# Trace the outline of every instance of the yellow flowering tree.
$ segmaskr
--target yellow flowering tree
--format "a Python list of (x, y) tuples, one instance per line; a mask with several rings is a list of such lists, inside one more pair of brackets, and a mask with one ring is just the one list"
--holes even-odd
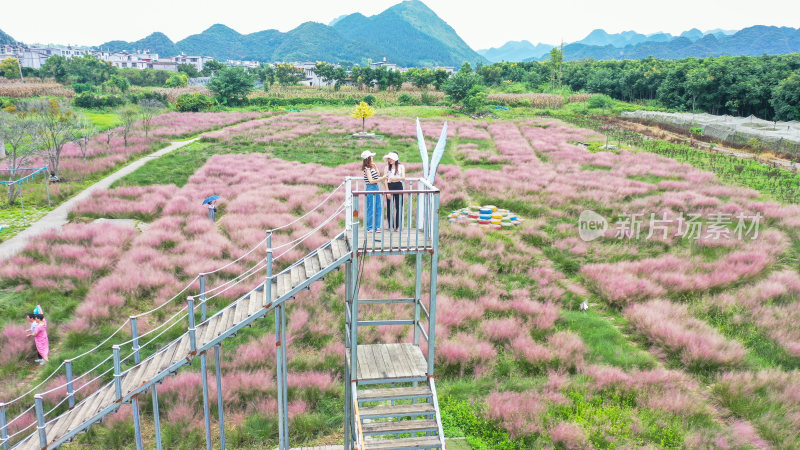
[(370, 105), (362, 101), (356, 108), (353, 114), (353, 118), (357, 118), (362, 120), (362, 132), (364, 131), (365, 125), (365, 119), (373, 116), (375, 111)]

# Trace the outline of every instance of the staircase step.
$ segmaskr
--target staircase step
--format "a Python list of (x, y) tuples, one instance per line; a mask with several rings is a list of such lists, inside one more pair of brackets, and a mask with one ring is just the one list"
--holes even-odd
[(407, 420), (380, 422), (370, 422), (362, 424), (363, 435), (388, 434), (424, 432), (431, 431), (438, 431), (438, 426), (435, 419), (421, 419), (417, 420)]
[(403, 417), (423, 415), (433, 415), (435, 411), (432, 403), (416, 403), (414, 404), (392, 405), (384, 405), (372, 407), (364, 407), (360, 408), (360, 414), (362, 418), (370, 419), (396, 417)]
[(359, 402), (376, 401), (380, 401), (398, 399), (410, 399), (428, 397), (432, 395), (429, 386), (421, 386), (419, 387), (409, 387), (387, 388), (383, 388), (359, 390), (357, 394)]
[(401, 449), (435, 448), (441, 448), (441, 442), (438, 436), (429, 436), (425, 437), (402, 438), (396, 439), (365, 439), (364, 446), (365, 450), (378, 450)]

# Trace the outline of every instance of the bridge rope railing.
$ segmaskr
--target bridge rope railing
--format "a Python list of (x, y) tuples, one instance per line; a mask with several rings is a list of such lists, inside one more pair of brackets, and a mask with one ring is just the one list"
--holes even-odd
[[(114, 345), (118, 347), (132, 345), (132, 351), (118, 362), (123, 363), (149, 346), (157, 342), (163, 335), (183, 322), (188, 316), (187, 310), (182, 308), (157, 326), (141, 334), (135, 332), (135, 320), (152, 315), (170, 304), (194, 287), (197, 281), (208, 275), (218, 273), (249, 257), (266, 243), (268, 238), (264, 238), (244, 254), (216, 269), (198, 274), (175, 295), (166, 301), (147, 311), (130, 316), (113, 332), (92, 348), (76, 356), (64, 360), (46, 377), (34, 386), (10, 401), (0, 403), (0, 414), (5, 415), (6, 411), (26, 398), (36, 394), (41, 395), (52, 394), (60, 390), (67, 389), (67, 395), (46, 412), (42, 412), (42, 416), (49, 416), (71, 398), (75, 400), (75, 394), (87, 388), (113, 371), (113, 367), (96, 376), (76, 389), (72, 389), (72, 385), (98, 370), (112, 359), (113, 354), (76, 377), (72, 376), (71, 366), (79, 360), (104, 349), (114, 337), (120, 334), (127, 326), (131, 326), (132, 338)], [(206, 302), (225, 294), (266, 267), (265, 259), (260, 259), (251, 266), (235, 277), (208, 289), (203, 289), (196, 305), (205, 307)], [(343, 204), (316, 227), (296, 239), (272, 247), (272, 250), (287, 249), (273, 259), (281, 258), (323, 228), (342, 213), (345, 209)], [(288, 228), (305, 219), (331, 200), (345, 186), (344, 181), (329, 193), (322, 201), (302, 215), (283, 225), (266, 230), (267, 235)], [(6, 444), (26, 430), (35, 425), (35, 421), (11, 435), (5, 434), (9, 427), (35, 408), (35, 404), (22, 411), (0, 428), (6, 438), (0, 442)], [(65, 371), (66, 382), (50, 388), (42, 392), (40, 391), (51, 379)], [(138, 340), (161, 330), (144, 345), (138, 346)]]

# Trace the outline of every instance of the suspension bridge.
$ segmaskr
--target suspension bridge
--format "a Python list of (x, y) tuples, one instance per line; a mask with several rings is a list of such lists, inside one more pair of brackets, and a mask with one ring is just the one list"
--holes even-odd
[[(144, 449), (139, 402), (151, 396), (155, 448), (162, 449), (158, 393), (158, 384), (200, 358), (206, 448), (226, 448), (223, 398), (224, 378), (220, 368), (220, 352), (225, 341), (258, 320), (273, 318), (275, 325), (278, 443), (279, 450), (290, 450), (290, 424), (288, 410), (287, 305), (299, 293), (335, 270), (345, 270), (344, 389), (344, 449), (445, 449), (434, 376), (437, 271), (439, 251), (439, 189), (424, 179), (408, 179), (404, 191), (367, 191), (359, 179), (349, 177), (306, 215), (328, 202), (344, 187), (344, 202), (322, 224), (301, 237), (279, 246), (272, 246), (273, 228), (262, 242), (241, 257), (213, 271), (199, 274), (177, 295), (152, 310), (131, 317), (94, 348), (64, 362), (39, 385), (9, 402), (0, 403), (0, 449), (55, 449), (68, 442), (126, 404), (132, 405), (136, 449)], [(407, 254), (415, 257), (415, 293), (413, 298), (359, 299), (360, 274), (366, 258)], [(384, 229), (383, 233), (364, 232), (359, 225), (369, 196), (380, 202), (389, 194), (399, 194), (402, 226), (398, 230)], [(344, 230), (320, 247), (278, 272), (274, 260), (296, 247), (333, 220), (340, 220), (344, 213)], [(382, 344), (359, 344), (359, 326), (413, 326), (413, 342)], [(413, 305), (413, 317), (379, 320), (359, 319), (359, 305), (402, 303)], [(266, 246), (266, 257), (231, 280), (206, 289), (207, 277), (240, 261)], [(206, 302), (243, 283), (251, 283), (252, 290), (208, 317)], [(176, 311), (172, 317), (145, 333), (138, 333), (137, 320), (170, 306)], [(72, 372), (76, 361), (109, 346), (113, 349), (101, 363), (80, 375)], [(211, 414), (207, 360), (213, 349), (217, 402), (216, 418)], [(9, 435), (9, 427), (33, 411), (37, 420)], [(66, 394), (49, 410), (44, 409), (44, 397), (66, 390)], [(430, 271), (429, 293), (423, 293), (423, 257)], [(156, 343), (165, 333), (186, 330), (166, 345)], [(44, 388), (46, 382), (58, 374), (66, 376), (64, 385)], [(114, 344), (116, 338), (129, 327), (131, 338)], [(199, 279), (200, 293), (183, 297)], [(220, 436), (212, 441), (212, 420), (217, 422)], [(421, 338), (428, 342), (425, 353), (420, 345)], [(110, 368), (92, 378), (106, 364)], [(185, 307), (176, 304), (185, 297)], [(6, 413), (15, 410), (13, 419)], [(75, 396), (82, 390), (81, 401)]]

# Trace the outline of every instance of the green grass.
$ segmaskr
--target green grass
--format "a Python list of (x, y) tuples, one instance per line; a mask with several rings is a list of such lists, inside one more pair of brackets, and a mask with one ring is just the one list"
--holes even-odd
[(195, 173), (214, 154), (213, 145), (207, 143), (195, 142), (158, 158), (152, 159), (135, 171), (116, 181), (111, 187), (126, 186), (143, 186), (161, 184), (174, 184), (180, 187), (184, 186), (191, 175)]
[(103, 131), (118, 126), (120, 121), (118, 115), (114, 112), (108, 112), (100, 110), (80, 109), (81, 114), (85, 116), (97, 129), (99, 131)]
[[(655, 358), (650, 354), (636, 347), (604, 315), (595, 309), (584, 311), (562, 310), (561, 315), (557, 323), (557, 327), (576, 332), (581, 338), (588, 349), (587, 359), (593, 362), (611, 365), (627, 369), (638, 368), (653, 368), (656, 363)], [(614, 317), (621, 321), (625, 319)]]

